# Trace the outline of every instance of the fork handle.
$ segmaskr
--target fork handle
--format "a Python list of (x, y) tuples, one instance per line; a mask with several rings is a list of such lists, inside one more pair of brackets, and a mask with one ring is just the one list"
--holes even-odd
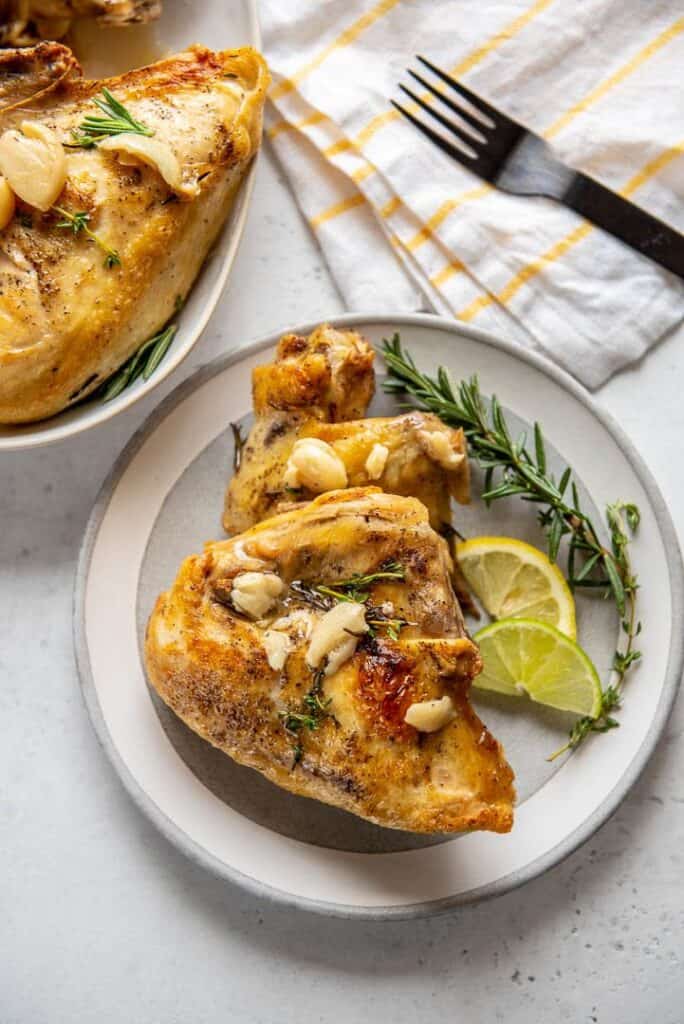
[(599, 227), (610, 233), (640, 253), (663, 266), (680, 277), (684, 279), (684, 236), (660, 220), (583, 173), (576, 171), (562, 199), (563, 203)]

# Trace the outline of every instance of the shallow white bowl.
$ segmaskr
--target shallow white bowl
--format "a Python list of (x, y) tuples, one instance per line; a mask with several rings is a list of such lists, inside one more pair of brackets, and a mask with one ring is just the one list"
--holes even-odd
[[(222, 232), (193, 287), (177, 320), (179, 329), (163, 361), (147, 382), (141, 378), (110, 402), (95, 401), (76, 406), (44, 421), (16, 426), (0, 426), (0, 451), (27, 449), (51, 444), (87, 430), (111, 418), (132, 405), (157, 386), (182, 362), (201, 336), (226, 284), (244, 228), (255, 175), (255, 162), (253, 162)], [(84, 25), (77, 27), (77, 47), (87, 76), (111, 75), (158, 58), (160, 54), (181, 50), (197, 41), (218, 49), (248, 45), (261, 46), (255, 0), (206, 0), (201, 5), (190, 0), (166, 0), (162, 17), (153, 25), (136, 28), (103, 30)], [(83, 59), (83, 52), (88, 52), (88, 60)]]

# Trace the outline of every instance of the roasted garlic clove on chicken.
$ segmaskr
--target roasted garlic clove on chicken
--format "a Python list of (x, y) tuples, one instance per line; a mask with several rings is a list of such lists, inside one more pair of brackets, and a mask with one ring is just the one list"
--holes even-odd
[(145, 654), (148, 677), (160, 696), (190, 728), (238, 762), (252, 767), (288, 791), (340, 807), (379, 825), (425, 833), (483, 829), (504, 832), (512, 827), (513, 776), (500, 746), (475, 714), (468, 700), (471, 681), (481, 668), (478, 650), (467, 635), (450, 579), (450, 557), (446, 543), (430, 526), (425, 506), (415, 499), (364, 488), (329, 493), (296, 510), (273, 517), (233, 539), (208, 544), (203, 554), (187, 558), (170, 590), (160, 596), (148, 624)]
[(93, 18), (101, 24), (121, 26), (151, 21), (159, 17), (162, 5), (160, 0), (0, 0), (0, 46), (10, 46), (15, 47), (28, 46), (40, 39), (58, 40), (66, 35), (74, 18), (79, 17)]
[(463, 503), (469, 500), (469, 472), (464, 433), (446, 426), (433, 414), (416, 412), (397, 417), (362, 419), (373, 393), (372, 349), (356, 332), (340, 331), (323, 324), (306, 339), (288, 334), (279, 344), (274, 363), (255, 369), (253, 380), (255, 424), (242, 450), (239, 466), (226, 491), (223, 524), (228, 533), (240, 532), (276, 512), (335, 488), (375, 485), (390, 493), (417, 497), (427, 506), (432, 526), (439, 530), (451, 523), (450, 496)]
[[(249, 163), (260, 143), (262, 110), (269, 77), (263, 58), (250, 48), (216, 53), (198, 46), (143, 68), (103, 81), (84, 81), (71, 50), (57, 43), (44, 43), (32, 49), (0, 51), (0, 173), (17, 200), (0, 229), (0, 423), (17, 423), (45, 418), (86, 396), (116, 370), (169, 320), (189, 291), (230, 210)], [(86, 119), (102, 115), (94, 101), (103, 102), (105, 87), (140, 129), (85, 133)]]

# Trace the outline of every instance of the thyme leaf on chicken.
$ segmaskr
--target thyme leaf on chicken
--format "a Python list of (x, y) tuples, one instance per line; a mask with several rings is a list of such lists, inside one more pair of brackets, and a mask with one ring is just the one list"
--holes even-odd
[(403, 566), (394, 560), (388, 560), (381, 565), (377, 571), (366, 574), (356, 574), (347, 579), (329, 584), (310, 584), (295, 579), (290, 586), (290, 592), (297, 599), (320, 611), (328, 611), (338, 602), (354, 602), (366, 605), (366, 621), (369, 627), (368, 635), (373, 638), (379, 629), (384, 629), (390, 639), (398, 640), (401, 628), (413, 624), (404, 618), (395, 616), (384, 605), (376, 606), (369, 603), (371, 585), (386, 581), (404, 581), (406, 575)]
[(107, 88), (103, 86), (101, 96), (94, 97), (92, 101), (105, 116), (86, 115), (77, 130), (72, 130), (73, 146), (83, 148), (92, 148), (106, 137), (123, 133), (129, 133), (147, 136), (154, 136), (154, 131), (142, 123), (134, 119), (125, 106), (112, 95)]
[(369, 594), (368, 587), (384, 581), (405, 581), (405, 570), (399, 563), (393, 560), (388, 560), (381, 565), (376, 572), (365, 574), (355, 574), (347, 580), (339, 581), (332, 585), (319, 585), (315, 588), (322, 594), (332, 597), (337, 601), (344, 600), (364, 603), (368, 600)]
[(637, 506), (630, 502), (618, 501), (606, 506), (606, 522), (610, 537), (608, 546), (602, 542), (599, 528), (581, 507), (578, 488), (569, 465), (558, 479), (549, 471), (545, 439), (540, 423), (533, 424), (533, 448), (528, 447), (526, 435), (514, 439), (499, 401), (492, 395), (487, 408), (476, 375), (453, 384), (447, 370), (440, 366), (434, 378), (419, 371), (412, 356), (402, 346), (399, 333), (384, 341), (382, 350), (389, 372), (383, 386), (388, 393), (409, 395), (417, 405), (434, 413), (448, 425), (463, 428), (470, 450), (485, 473), (482, 498), (487, 505), (496, 500), (516, 496), (539, 507), (538, 518), (546, 536), (549, 558), (557, 562), (563, 537), (567, 539), (567, 578), (572, 589), (593, 589), (613, 599), (621, 620), (625, 644), (615, 653), (613, 681), (604, 689), (599, 716), (580, 718), (571, 731), (568, 743), (551, 757), (577, 747), (593, 732), (606, 732), (619, 724), (611, 713), (620, 706), (621, 692), (628, 671), (641, 657), (634, 644), (641, 628), (636, 616), (637, 580), (631, 569), (629, 546), (631, 537), (638, 528), (640, 515)]
[(102, 249), (105, 254), (104, 266), (110, 269), (115, 266), (121, 266), (121, 260), (117, 251), (109, 246), (103, 239), (89, 228), (90, 214), (84, 211), (72, 212), (55, 204), (51, 209), (63, 219), (56, 223), (56, 228), (70, 230), (75, 237), (82, 233)]
[(303, 755), (303, 747), (300, 737), (302, 730), (314, 731), (325, 718), (334, 718), (329, 709), (333, 699), (323, 699), (322, 687), (325, 674), (325, 663), (314, 671), (311, 688), (302, 699), (300, 707), (294, 711), (289, 709), (278, 713), (284, 728), (296, 741), (293, 751), (293, 756), (292, 770), (300, 762)]

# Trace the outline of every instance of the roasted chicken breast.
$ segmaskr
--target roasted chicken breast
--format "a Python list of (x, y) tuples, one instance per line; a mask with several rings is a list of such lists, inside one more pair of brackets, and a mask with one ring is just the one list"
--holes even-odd
[(464, 433), (444, 425), (435, 415), (417, 411), (396, 417), (362, 419), (374, 391), (373, 351), (367, 341), (354, 331), (342, 331), (322, 324), (308, 338), (286, 334), (278, 345), (275, 362), (253, 370), (253, 402), (256, 421), (241, 452), (240, 463), (227, 488), (222, 522), (227, 533), (238, 533), (274, 513), (334, 488), (376, 485), (391, 494), (414, 496), (426, 505), (432, 526), (438, 531), (451, 523), (450, 496), (463, 503), (469, 500), (469, 474)]
[[(17, 180), (22, 180), (16, 150), (34, 160), (45, 138), (64, 166), (66, 183), (50, 208), (41, 209), (17, 196), (16, 211), (0, 234), (0, 423), (16, 423), (46, 418), (90, 393), (170, 318), (189, 290), (230, 209), (249, 162), (260, 143), (262, 110), (269, 77), (263, 58), (250, 48), (216, 53), (200, 46), (107, 81), (85, 81), (70, 50), (54, 42), (28, 49), (0, 51), (0, 171), (11, 155)], [(100, 113), (93, 102), (104, 86), (148, 134), (118, 133), (81, 146), (83, 118)]]
[(161, 0), (0, 0), (0, 45), (16, 47), (30, 45), (40, 39), (58, 40), (67, 33), (73, 19), (77, 17), (89, 17), (104, 25), (122, 26), (150, 21), (159, 17), (161, 10)]
[(450, 556), (445, 541), (431, 528), (425, 506), (415, 499), (386, 494), (374, 487), (328, 493), (289, 513), (280, 514), (231, 539), (208, 544), (202, 554), (187, 558), (170, 590), (160, 596), (148, 624), (145, 655), (149, 679), (161, 697), (190, 728), (237, 761), (256, 769), (285, 789), (344, 809), (380, 825), (423, 833), (484, 829), (504, 832), (511, 828), (514, 793), (511, 772), (500, 747), (469, 705), (470, 680), (481, 669), (478, 650), (467, 635), (450, 579)]

